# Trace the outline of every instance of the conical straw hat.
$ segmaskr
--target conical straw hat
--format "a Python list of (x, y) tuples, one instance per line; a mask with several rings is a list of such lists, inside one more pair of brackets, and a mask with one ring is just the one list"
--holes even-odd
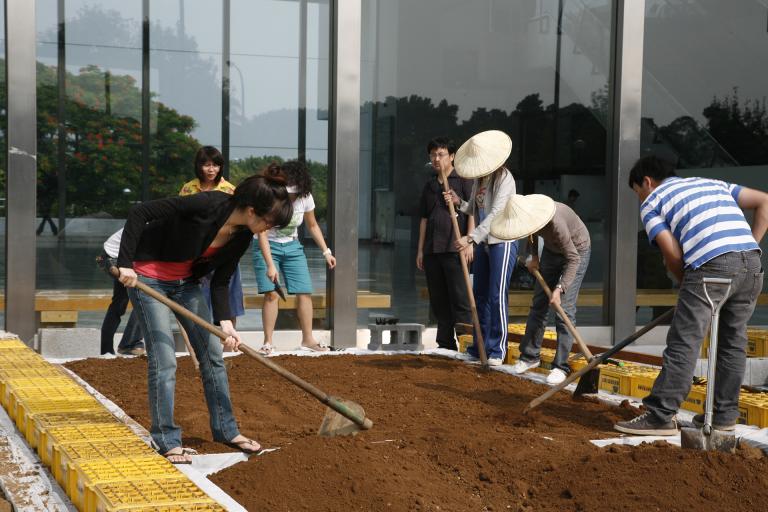
[(491, 224), (490, 232), (494, 237), (505, 240), (515, 240), (524, 238), (540, 230), (551, 221), (555, 213), (555, 203), (550, 197), (540, 194), (532, 194), (530, 195), (513, 195), (506, 205), (503, 212), (495, 217)]
[(486, 176), (492, 173), (503, 165), (511, 153), (512, 147), (511, 138), (504, 132), (497, 130), (490, 130), (476, 134), (469, 139), (458, 149), (454, 161), (454, 166), (458, 174), (463, 178), (474, 179)]

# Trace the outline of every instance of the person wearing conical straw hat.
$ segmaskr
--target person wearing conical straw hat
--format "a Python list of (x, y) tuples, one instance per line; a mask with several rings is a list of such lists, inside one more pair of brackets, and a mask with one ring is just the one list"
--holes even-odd
[[(491, 223), (491, 234), (501, 239), (514, 240), (528, 237), (530, 257), (526, 263), (530, 271), (539, 270), (552, 292), (552, 298), (548, 298), (545, 291), (537, 281), (535, 285), (531, 308), (528, 317), (524, 336), (520, 344), (520, 357), (512, 368), (513, 373), (521, 374), (540, 365), (540, 353), (547, 316), (551, 304), (559, 304), (575, 326), (576, 300), (590, 259), (591, 243), (587, 227), (569, 206), (555, 201), (543, 194), (514, 195), (508, 202), (503, 212)], [(571, 370), (568, 364), (568, 358), (573, 343), (573, 339), (563, 320), (556, 314), (556, 325), (558, 344), (555, 358), (552, 364), (552, 369), (547, 377), (547, 383), (555, 385), (563, 382)], [(543, 238), (543, 250), (539, 259), (538, 238)]]
[[(454, 160), (454, 167), (461, 177), (474, 179), (470, 200), (464, 202), (453, 190), (444, 193), (445, 200), (453, 202), (461, 211), (473, 215), (476, 227), (467, 235), (456, 241), (456, 248), (461, 252), (470, 245), (474, 245), (473, 280), (473, 289), (488, 365), (500, 366), (506, 357), (508, 329), (507, 325), (508, 287), (517, 256), (517, 242), (502, 240), (490, 234), (490, 226), (495, 217), (501, 213), (508, 199), (516, 193), (515, 181), (511, 173), (504, 165), (511, 152), (512, 142), (508, 135), (501, 131), (491, 130), (474, 135), (460, 147)], [(471, 345), (467, 351), (470, 356), (478, 358), (477, 348)]]

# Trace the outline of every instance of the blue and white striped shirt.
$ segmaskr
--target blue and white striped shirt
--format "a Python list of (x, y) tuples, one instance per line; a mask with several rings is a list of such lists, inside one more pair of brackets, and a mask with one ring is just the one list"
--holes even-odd
[(649, 239), (653, 244), (658, 234), (665, 230), (669, 230), (682, 247), (684, 267), (695, 269), (714, 258), (726, 253), (759, 250), (759, 246), (752, 235), (751, 229), (737, 203), (741, 186), (716, 180), (695, 177), (691, 178), (670, 177), (663, 181), (646, 199), (641, 205), (641, 217)]

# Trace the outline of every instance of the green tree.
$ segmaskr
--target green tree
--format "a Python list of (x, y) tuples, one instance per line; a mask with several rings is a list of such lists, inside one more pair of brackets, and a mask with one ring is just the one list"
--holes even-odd
[[(113, 75), (95, 66), (87, 66), (76, 74), (66, 73), (65, 123), (67, 215), (72, 217), (90, 215), (102, 212), (122, 218), (133, 203), (141, 199), (142, 170), (141, 92), (136, 80), (128, 75)], [(157, 130), (151, 136), (151, 164), (149, 168), (150, 197), (175, 196), (184, 182), (190, 179), (193, 156), (200, 144), (191, 134), (195, 126), (194, 118), (182, 115), (152, 98), (150, 109), (157, 114)], [(56, 68), (37, 63), (38, 123), (38, 178), (41, 183), (52, 173), (58, 172), (58, 94)]]

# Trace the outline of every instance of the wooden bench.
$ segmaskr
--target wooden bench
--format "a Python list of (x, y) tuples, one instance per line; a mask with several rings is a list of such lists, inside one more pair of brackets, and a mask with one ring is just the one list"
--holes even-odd
[[(677, 301), (677, 289), (638, 289), (636, 293), (636, 306), (641, 307), (660, 307), (665, 306), (670, 307), (675, 305)], [(508, 315), (516, 317), (527, 316), (533, 295), (533, 290), (513, 290), (509, 292)], [(577, 307), (603, 307), (603, 289), (581, 289), (577, 301)], [(758, 298), (757, 305), (768, 305), (768, 293), (761, 293)], [(420, 289), (420, 297), (426, 300), (428, 299), (428, 291), (425, 287)]]
[[(35, 310), (38, 314), (38, 321), (40, 325), (51, 327), (71, 327), (77, 324), (78, 312), (85, 311), (105, 311), (111, 302), (112, 290), (65, 290), (38, 290), (35, 295)], [(379, 308), (386, 309), (391, 307), (391, 299), (390, 295), (367, 291), (360, 289), (357, 293), (357, 307), (361, 309), (368, 309)], [(244, 293), (244, 303), (246, 309), (261, 309), (265, 297), (254, 288), (245, 288)], [(311, 298), (313, 310), (313, 318), (324, 318), (328, 302), (325, 294), (313, 294)], [(295, 310), (297, 303), (295, 295), (288, 295), (285, 302), (279, 301), (279, 309)], [(0, 308), (5, 308), (4, 295), (0, 294)]]

